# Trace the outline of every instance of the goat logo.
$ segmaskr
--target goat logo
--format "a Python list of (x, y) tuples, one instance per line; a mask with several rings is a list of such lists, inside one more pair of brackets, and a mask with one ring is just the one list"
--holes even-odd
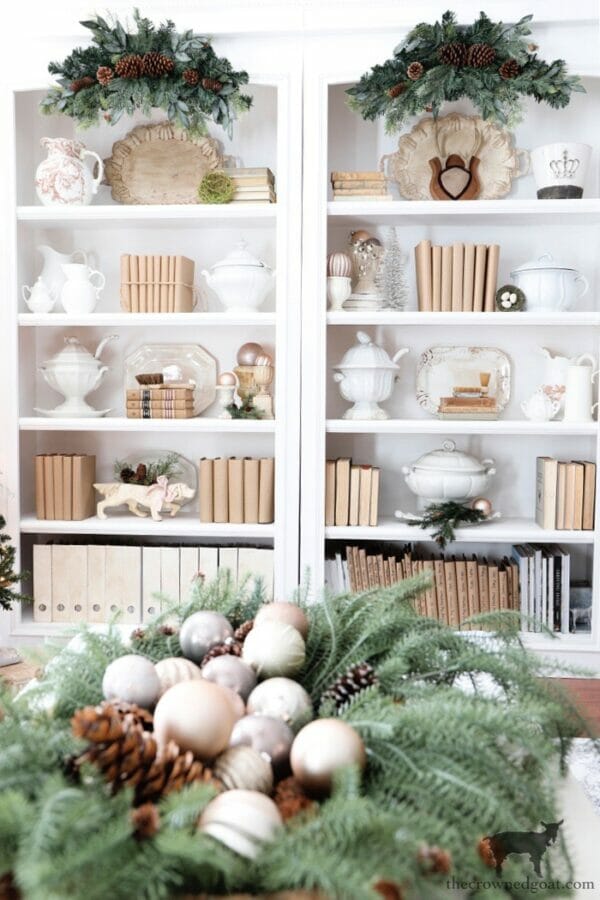
[(507, 857), (511, 854), (527, 854), (538, 877), (542, 876), (540, 865), (542, 858), (548, 847), (556, 842), (559, 829), (565, 819), (555, 823), (540, 822), (545, 830), (538, 832), (502, 832), (483, 838), (479, 844), (479, 852), (482, 858), (487, 865), (494, 868), (498, 877), (502, 876), (502, 866)]

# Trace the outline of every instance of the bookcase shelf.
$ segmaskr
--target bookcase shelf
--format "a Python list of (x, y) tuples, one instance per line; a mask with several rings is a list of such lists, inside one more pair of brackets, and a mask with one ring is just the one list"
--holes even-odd
[(527, 312), (451, 312), (393, 311), (384, 309), (377, 311), (327, 311), (326, 320), (328, 325), (368, 326), (372, 325), (413, 326), (430, 327), (434, 326), (471, 327), (495, 327), (512, 328), (516, 327), (537, 328), (544, 326), (553, 326), (563, 328), (573, 326), (600, 326), (600, 313), (594, 311), (582, 312), (539, 313)]
[(276, 420), (228, 419), (197, 417), (189, 419), (137, 419), (115, 416), (108, 416), (101, 418), (63, 418), (22, 417), (19, 421), (20, 431), (51, 432), (135, 432), (140, 433), (155, 432), (172, 433), (179, 432), (202, 433), (243, 433), (274, 434), (276, 429)]
[(84, 227), (97, 227), (100, 222), (107, 227), (151, 227), (156, 224), (180, 227), (209, 226), (214, 227), (224, 223), (234, 223), (246, 227), (275, 220), (279, 204), (253, 203), (248, 202), (219, 205), (140, 205), (96, 204), (80, 207), (17, 206), (16, 217), (18, 222), (33, 226), (41, 225), (45, 228)]
[(53, 312), (49, 314), (22, 313), (18, 315), (18, 326), (25, 328), (30, 327), (43, 328), (98, 327), (129, 328), (200, 327), (229, 328), (244, 326), (273, 326), (277, 323), (275, 313), (234, 314), (213, 312), (173, 313), (164, 314), (158, 313), (94, 313), (79, 316)]
[(29, 534), (52, 535), (127, 535), (180, 538), (185, 537), (211, 538), (229, 540), (272, 539), (275, 533), (275, 524), (256, 524), (204, 523), (200, 522), (197, 511), (191, 512), (183, 511), (173, 518), (165, 517), (159, 522), (153, 521), (150, 517), (142, 518), (124, 512), (114, 511), (105, 519), (93, 517), (79, 521), (41, 520), (31, 515), (23, 517), (20, 522), (20, 532)]
[(336, 419), (327, 419), (325, 428), (328, 433), (345, 434), (431, 434), (437, 435), (454, 434), (477, 434), (567, 436), (587, 435), (592, 437), (598, 433), (598, 423), (594, 421), (587, 423), (573, 423), (560, 421), (538, 422), (523, 420), (500, 419), (496, 420), (445, 420), (429, 418), (425, 419), (395, 419), (367, 421)]

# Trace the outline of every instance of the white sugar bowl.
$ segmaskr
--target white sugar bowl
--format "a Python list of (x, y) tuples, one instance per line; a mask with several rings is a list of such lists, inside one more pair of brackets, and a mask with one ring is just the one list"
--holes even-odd
[(407, 486), (418, 497), (420, 509), (431, 503), (438, 503), (446, 501), (462, 502), (484, 494), (491, 476), (495, 474), (494, 461), (490, 459), (479, 460), (473, 456), (456, 449), (455, 441), (448, 440), (443, 443), (442, 448), (431, 451), (421, 456), (415, 463), (402, 468)]
[(408, 348), (400, 348), (391, 359), (383, 348), (374, 343), (367, 333), (358, 330), (356, 344), (347, 350), (340, 363), (335, 366), (334, 380), (338, 383), (342, 398), (355, 404), (343, 414), (343, 418), (348, 419), (373, 420), (389, 418), (389, 414), (378, 405), (390, 397), (400, 368), (396, 361), (408, 352)]
[(236, 313), (254, 311), (259, 308), (274, 285), (276, 272), (249, 252), (245, 241), (240, 241), (230, 253), (214, 265), (210, 271), (203, 270), (202, 273), (207, 283), (215, 292), (228, 313)]

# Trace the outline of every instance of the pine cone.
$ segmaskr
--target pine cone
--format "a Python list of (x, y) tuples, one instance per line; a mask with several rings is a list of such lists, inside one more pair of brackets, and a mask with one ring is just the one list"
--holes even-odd
[(0, 878), (0, 900), (19, 900), (23, 896), (17, 886), (13, 876), (13, 873), (9, 871)]
[(410, 80), (415, 81), (419, 80), (422, 76), (425, 70), (423, 64), (418, 61), (414, 61), (408, 66), (407, 71), (407, 76)]
[(242, 645), (237, 641), (229, 639), (221, 643), (215, 645), (206, 653), (201, 662), (201, 667), (203, 667), (212, 659), (225, 655), (231, 655), (240, 657), (242, 652)]
[(198, 71), (194, 69), (186, 69), (183, 73), (183, 78), (186, 83), (191, 86), (194, 86), (198, 84), (200, 80), (200, 77)]
[(128, 79), (136, 79), (140, 78), (143, 72), (143, 58), (138, 54), (128, 54), (117, 61), (115, 65), (115, 73), (118, 77)]
[(243, 644), (246, 638), (252, 629), (254, 625), (254, 620), (250, 619), (242, 623), (234, 632), (234, 639), (241, 644)]
[(483, 68), (492, 64), (496, 57), (496, 52), (494, 48), (488, 44), (481, 43), (471, 45), (468, 49), (466, 65), (475, 68)]
[(143, 463), (139, 463), (136, 468), (135, 472), (134, 477), (135, 482), (139, 484), (144, 484), (147, 476), (147, 466)]
[(199, 761), (195, 759), (191, 751), (182, 752), (176, 743), (170, 741), (160, 755), (156, 756), (154, 761), (137, 782), (127, 782), (136, 784), (135, 805), (155, 801), (168, 794), (182, 789), (188, 785), (197, 781), (213, 784), (217, 789), (222, 790), (222, 785), (213, 775), (212, 770)]
[(417, 858), (423, 870), (428, 874), (449, 874), (452, 868), (452, 858), (450, 852), (436, 846), (423, 845), (418, 851)]
[(336, 708), (342, 708), (348, 701), (352, 697), (368, 687), (377, 683), (378, 679), (372, 666), (366, 662), (362, 662), (349, 668), (345, 674), (338, 678), (334, 684), (323, 693), (322, 700), (330, 699), (334, 701)]
[(404, 92), (407, 86), (405, 83), (398, 83), (387, 90), (387, 95), (390, 99), (394, 99)]
[(381, 879), (373, 885), (373, 889), (378, 893), (386, 900), (403, 900), (404, 896), (399, 885), (394, 882), (382, 879)]
[(277, 784), (274, 795), (274, 800), (284, 821), (292, 818), (303, 811), (316, 809), (317, 803), (306, 794), (298, 780), (295, 777), (291, 776), (284, 779)]
[(75, 94), (82, 90), (90, 87), (95, 84), (95, 79), (89, 76), (85, 76), (71, 82), (69, 87), (71, 91)]
[(128, 465), (119, 471), (119, 477), (122, 482), (126, 484), (132, 482), (135, 477), (135, 472)]
[(112, 80), (114, 76), (114, 72), (112, 68), (107, 66), (100, 66), (97, 70), (96, 74), (96, 78), (99, 83), (104, 86), (108, 85)]
[(123, 719), (128, 716), (130, 720), (139, 725), (146, 731), (153, 731), (153, 717), (152, 713), (136, 704), (121, 700), (114, 700), (110, 702), (112, 709)]
[(202, 87), (206, 90), (215, 93), (219, 93), (224, 85), (218, 80), (213, 78), (206, 77), (201, 79), (201, 83)]
[(174, 68), (174, 61), (169, 57), (159, 52), (149, 52), (144, 54), (142, 62), (143, 66), (142, 72), (144, 76), (151, 78), (159, 78), (172, 72)]
[(134, 836), (139, 840), (144, 840), (153, 837), (158, 831), (160, 827), (160, 817), (157, 807), (152, 803), (145, 803), (130, 812), (130, 819), (134, 828)]
[(456, 42), (442, 45), (438, 51), (437, 55), (441, 63), (458, 67), (465, 65), (467, 56), (467, 49), (465, 45), (461, 43)]
[(518, 76), (520, 72), (520, 67), (517, 61), (511, 58), (506, 60), (499, 68), (499, 75), (505, 80), (509, 80)]

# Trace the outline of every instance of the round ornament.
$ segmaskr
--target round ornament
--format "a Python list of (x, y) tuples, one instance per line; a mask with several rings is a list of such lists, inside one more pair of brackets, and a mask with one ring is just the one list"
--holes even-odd
[(234, 721), (236, 722), (246, 715), (246, 709), (245, 704), (240, 695), (230, 688), (224, 686), (218, 685), (226, 695), (230, 704), (234, 717)]
[(199, 667), (189, 660), (181, 657), (164, 658), (155, 664), (155, 670), (158, 676), (160, 684), (160, 695), (164, 694), (167, 690), (179, 682), (202, 678), (202, 673)]
[(242, 745), (250, 746), (259, 753), (264, 755), (269, 759), (274, 770), (278, 774), (288, 770), (290, 750), (294, 739), (294, 734), (287, 724), (280, 719), (261, 715), (247, 715), (235, 724), (232, 731), (229, 743), (231, 747)]
[(234, 373), (229, 371), (221, 373), (218, 378), (216, 382), (220, 385), (233, 386), (237, 385), (237, 379)]
[(179, 637), (182, 650), (185, 656), (195, 662), (200, 663), (210, 648), (217, 644), (233, 638), (233, 630), (227, 619), (220, 614), (212, 611), (199, 611), (186, 618), (181, 627)]
[(297, 629), (282, 622), (272, 620), (255, 625), (248, 635), (244, 643), (242, 651), (242, 659), (255, 670), (259, 678), (268, 678), (278, 676), (293, 676), (301, 669), (305, 659), (305, 645), (303, 637)]
[(127, 654), (112, 661), (107, 667), (103, 676), (102, 687), (103, 696), (107, 700), (120, 699), (147, 708), (154, 707), (160, 695), (160, 682), (154, 665), (150, 660), (143, 656), (135, 654)]
[(214, 798), (205, 809), (200, 819), (198, 829), (211, 836), (239, 855), (253, 860), (260, 853), (261, 844), (273, 840), (283, 824), (280, 814), (274, 802), (262, 792), (248, 790), (231, 790), (223, 793)]
[(349, 255), (342, 251), (330, 253), (327, 258), (327, 275), (331, 277), (350, 277), (352, 273), (352, 261)]
[(250, 366), (255, 365), (256, 359), (258, 355), (264, 355), (264, 350), (260, 344), (253, 342), (247, 342), (240, 347), (237, 354), (237, 363), (241, 366)]
[(479, 510), (485, 514), (486, 518), (490, 516), (492, 512), (492, 502), (488, 499), (484, 497), (477, 497), (472, 500), (470, 504), (471, 508), (475, 510)]
[(259, 714), (281, 719), (293, 729), (296, 733), (313, 718), (313, 709), (310, 697), (303, 687), (298, 683), (288, 678), (276, 677), (265, 680), (254, 689), (248, 698), (247, 709), (248, 714)]
[(164, 747), (171, 740), (175, 741), (183, 751), (189, 750), (203, 760), (213, 759), (227, 747), (235, 720), (232, 702), (223, 688), (203, 679), (180, 682), (172, 687), (160, 698), (154, 713), (154, 735), (160, 747)]
[(240, 745), (228, 749), (217, 758), (213, 768), (214, 775), (222, 782), (226, 790), (242, 789), (259, 791), (266, 794), (270, 794), (273, 787), (273, 773), (271, 765), (268, 759), (250, 746)]
[(255, 618), (255, 625), (259, 625), (266, 621), (278, 621), (292, 626), (299, 632), (305, 640), (308, 634), (309, 622), (305, 612), (296, 604), (284, 601), (276, 601), (264, 605), (260, 608)]
[(350, 725), (339, 719), (326, 718), (315, 720), (304, 727), (295, 738), (290, 755), (290, 761), (293, 774), (306, 790), (318, 794), (328, 793), (331, 789), (334, 773), (345, 766), (358, 765), (363, 769), (366, 763), (366, 756), (363, 741), (357, 732)]
[(499, 288), (496, 293), (495, 302), (497, 311), (506, 312), (522, 311), (525, 307), (526, 303), (526, 298), (524, 292), (519, 287), (508, 284)]
[(202, 669), (203, 677), (215, 683), (228, 688), (237, 693), (245, 703), (256, 684), (256, 674), (250, 666), (238, 657), (230, 655), (222, 655), (210, 660)]
[(255, 360), (255, 365), (259, 367), (265, 367), (273, 365), (273, 359), (270, 355), (265, 353), (265, 354), (257, 356)]

